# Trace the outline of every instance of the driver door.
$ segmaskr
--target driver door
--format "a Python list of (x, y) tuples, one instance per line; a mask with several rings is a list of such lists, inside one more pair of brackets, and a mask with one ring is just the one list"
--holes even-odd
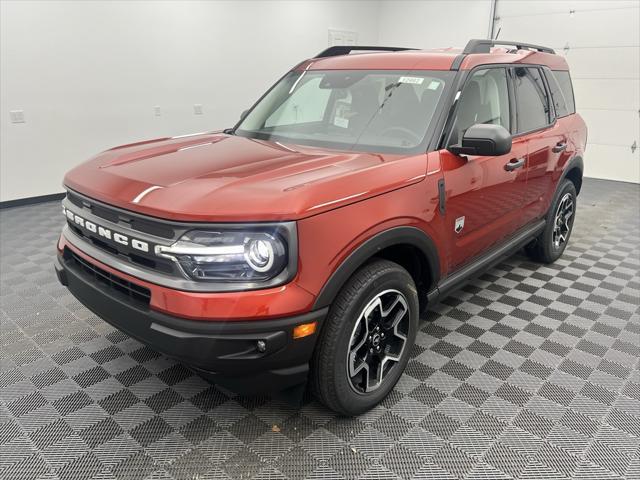
[[(440, 151), (446, 198), (445, 225), (450, 236), (449, 271), (453, 271), (499, 243), (522, 226), (522, 209), (525, 197), (527, 144), (525, 139), (514, 138), (511, 153), (494, 157), (472, 156), (457, 156), (445, 149)], [(465, 82), (446, 146), (460, 142), (465, 131), (474, 124), (492, 124), (501, 125), (511, 132), (513, 123), (513, 94), (508, 76), (510, 71), (502, 67), (487, 67), (473, 72)]]

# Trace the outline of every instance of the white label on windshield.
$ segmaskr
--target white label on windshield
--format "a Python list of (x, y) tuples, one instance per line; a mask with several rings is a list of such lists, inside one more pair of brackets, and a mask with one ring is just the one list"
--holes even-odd
[(336, 102), (334, 121), (333, 119), (333, 124), (341, 128), (349, 128), (349, 120), (351, 105), (350, 103), (343, 100), (340, 100)]
[(424, 77), (410, 77), (404, 76), (399, 78), (398, 82), (400, 83), (417, 84), (422, 84), (424, 80)]
[(342, 128), (348, 128), (349, 124), (349, 120), (345, 118), (336, 116), (334, 120), (334, 125), (335, 125)]
[(437, 90), (440, 85), (440, 82), (436, 81), (431, 81), (428, 86), (427, 88), (430, 90)]

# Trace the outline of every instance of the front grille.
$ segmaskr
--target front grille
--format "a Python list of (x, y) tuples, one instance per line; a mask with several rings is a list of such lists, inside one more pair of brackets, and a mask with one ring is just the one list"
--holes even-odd
[(112, 255), (121, 257), (136, 265), (145, 267), (149, 269), (171, 274), (175, 273), (174, 263), (169, 260), (153, 256), (149, 254), (143, 254), (139, 255), (131, 251), (119, 250), (117, 244), (110, 244), (102, 240), (94, 235), (90, 235), (69, 220), (67, 220), (68, 227), (77, 235), (83, 238), (96, 247)]
[(93, 214), (99, 217), (115, 224), (121, 223), (127, 227), (151, 235), (168, 239), (172, 239), (176, 237), (176, 232), (168, 223), (150, 218), (146, 219), (141, 218), (137, 215), (129, 214), (122, 210), (111, 207), (93, 200), (81, 197), (77, 194), (67, 190), (67, 197), (70, 202), (82, 209), (87, 209)]
[(64, 253), (65, 264), (74, 271), (77, 272), (92, 283), (99, 286), (103, 289), (107, 289), (114, 293), (121, 298), (126, 299), (132, 302), (148, 306), (150, 302), (151, 293), (149, 289), (128, 281), (88, 262), (68, 248), (65, 248)]
[(154, 254), (154, 244), (171, 244), (184, 233), (188, 226), (184, 226), (168, 221), (142, 215), (117, 208), (94, 200), (72, 191), (67, 191), (65, 203), (71, 212), (106, 228), (133, 238), (145, 234), (152, 238), (140, 238), (149, 243), (149, 249), (145, 251), (133, 248), (127, 244), (121, 244), (87, 229), (67, 218), (67, 224), (71, 231), (97, 248), (135, 266), (140, 267), (166, 275), (182, 277), (182, 273), (174, 262), (168, 259), (160, 257)]

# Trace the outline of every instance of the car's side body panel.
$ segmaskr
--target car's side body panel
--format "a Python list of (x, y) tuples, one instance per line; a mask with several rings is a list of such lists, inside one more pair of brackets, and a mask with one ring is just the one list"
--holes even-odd
[(522, 209), (524, 202), (523, 194), (526, 190), (526, 173), (521, 169), (508, 171), (503, 167), (513, 159), (525, 158), (527, 154), (527, 141), (515, 139), (510, 154), (494, 157), (471, 157), (465, 158), (456, 156), (445, 150), (441, 150), (442, 169), (447, 197), (444, 224), (449, 252), (448, 271), (454, 270), (470, 259), (499, 242), (522, 225)]
[[(334, 274), (351, 254), (370, 239), (383, 232), (400, 227), (409, 227), (417, 229), (434, 245), (438, 256), (438, 269), (446, 271), (447, 262), (446, 253), (446, 240), (443, 235), (441, 227), (442, 219), (439, 213), (439, 204), (438, 189), (439, 172), (431, 174), (427, 170), (427, 162), (431, 156), (437, 156), (436, 152), (426, 155), (413, 157), (412, 161), (420, 165), (425, 175), (421, 182), (362, 202), (357, 202), (322, 215), (312, 217), (298, 221), (298, 235), (301, 248), (300, 282), (303, 287), (316, 294), (321, 292), (328, 279)], [(397, 244), (406, 243), (398, 231)]]

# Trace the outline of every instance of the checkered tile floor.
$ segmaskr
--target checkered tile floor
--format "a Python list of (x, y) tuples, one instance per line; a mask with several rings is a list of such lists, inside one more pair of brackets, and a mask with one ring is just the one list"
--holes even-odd
[(311, 399), (298, 409), (265, 397), (240, 397), (217, 389), (190, 371), (110, 327), (78, 303), (55, 279), (51, 260), (62, 219), (58, 202), (6, 210), (0, 213), (1, 266), (0, 477), (8, 479), (213, 479), (392, 478), (483, 479), (640, 478), (640, 281), (639, 272), (640, 186), (586, 179), (572, 240), (563, 258), (551, 266), (539, 266), (517, 255), (435, 307), (423, 324), (406, 373), (384, 404), (358, 419), (341, 419)]

